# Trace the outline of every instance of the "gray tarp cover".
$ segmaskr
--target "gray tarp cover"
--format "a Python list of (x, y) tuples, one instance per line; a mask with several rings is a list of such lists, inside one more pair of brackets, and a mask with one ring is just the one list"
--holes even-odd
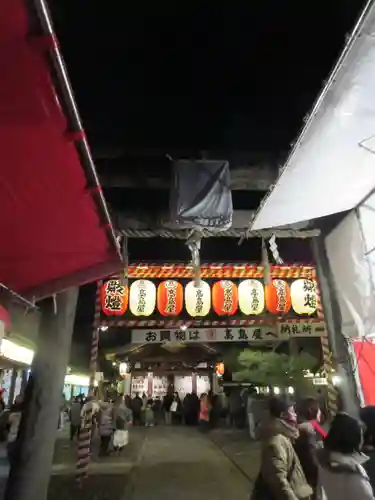
[(173, 163), (173, 182), (170, 200), (170, 211), (171, 221), (176, 222), (187, 228), (215, 230), (219, 231), (230, 228), (232, 224), (233, 207), (230, 186), (230, 178), (229, 165), (227, 161), (205, 160), (179, 160)]

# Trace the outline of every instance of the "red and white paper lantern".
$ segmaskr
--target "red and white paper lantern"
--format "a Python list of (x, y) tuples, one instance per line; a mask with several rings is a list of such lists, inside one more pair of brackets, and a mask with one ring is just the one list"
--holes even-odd
[(294, 281), (291, 285), (291, 299), (292, 307), (295, 312), (300, 315), (311, 315), (315, 313), (317, 309), (317, 288), (315, 280), (299, 279)]
[(263, 284), (259, 280), (253, 279), (248, 279), (241, 282), (238, 287), (239, 305), (240, 310), (243, 314), (248, 315), (258, 315), (262, 313), (264, 309), (265, 303), (265, 296)]
[(180, 314), (183, 308), (183, 289), (182, 285), (178, 282), (174, 280), (166, 280), (159, 284), (157, 294), (157, 306), (159, 313), (163, 316), (176, 316)]
[(238, 290), (236, 284), (229, 280), (222, 280), (217, 282), (213, 285), (212, 292), (212, 302), (213, 308), (216, 314), (220, 316), (229, 316), (233, 315), (237, 312), (238, 306)]
[(281, 315), (285, 314), (289, 312), (291, 308), (291, 297), (290, 288), (288, 284), (285, 280), (278, 279), (274, 279), (271, 284), (267, 285), (265, 293), (266, 306), (269, 312), (276, 315)]
[(128, 307), (129, 292), (128, 287), (123, 284), (117, 279), (112, 279), (103, 284), (101, 291), (101, 296), (102, 310), (105, 315), (123, 315), (126, 311)]
[(207, 282), (201, 281), (198, 285), (193, 280), (186, 285), (185, 290), (185, 304), (186, 310), (190, 316), (195, 317), (201, 317), (205, 316), (209, 313), (211, 305), (211, 290), (209, 285)]
[(149, 280), (136, 280), (130, 287), (130, 294), (129, 307), (132, 314), (136, 316), (150, 316), (154, 312), (156, 303), (156, 287), (154, 283)]

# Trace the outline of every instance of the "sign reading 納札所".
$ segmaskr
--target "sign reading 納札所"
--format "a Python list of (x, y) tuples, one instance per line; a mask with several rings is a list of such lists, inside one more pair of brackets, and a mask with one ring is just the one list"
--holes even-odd
[(294, 324), (281, 324), (276, 327), (259, 326), (239, 327), (217, 328), (192, 328), (184, 330), (180, 329), (140, 329), (132, 330), (132, 343), (152, 343), (175, 342), (197, 343), (201, 342), (205, 343), (210, 342), (254, 342), (286, 340), (291, 337), (320, 337), (324, 332), (324, 325), (319, 323), (306, 324), (302, 323)]

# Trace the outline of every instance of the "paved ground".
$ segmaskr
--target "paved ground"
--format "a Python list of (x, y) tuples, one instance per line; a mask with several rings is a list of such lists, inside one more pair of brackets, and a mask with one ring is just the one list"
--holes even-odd
[[(98, 442), (94, 442), (93, 455), (90, 467), (90, 474), (82, 488), (78, 488), (75, 479), (76, 447), (75, 443), (71, 444), (67, 438), (67, 433), (60, 433), (56, 441), (54, 461), (49, 489), (48, 500), (124, 500), (129, 498), (125, 494), (131, 470), (137, 462), (144, 436), (144, 429), (134, 428), (130, 434), (129, 445), (120, 457), (110, 456), (99, 460), (97, 456)], [(0, 500), (3, 495), (8, 469), (4, 445), (0, 447)]]
[(251, 483), (254, 483), (256, 477), (259, 471), (260, 463), (260, 452), (261, 454), (260, 442), (253, 442), (250, 440), (247, 432), (240, 430), (218, 429), (210, 433), (210, 438), (227, 457), (244, 473)]
[(145, 438), (140, 460), (132, 475), (128, 498), (132, 500), (201, 500), (246, 500), (248, 496), (250, 483), (247, 477), (228, 458), (208, 436), (204, 436), (196, 430), (183, 427), (179, 428), (162, 428), (150, 429)]
[[(159, 427), (150, 429), (138, 428), (131, 429), (129, 445), (120, 458), (112, 456), (99, 460), (96, 456), (95, 445), (90, 475), (82, 490), (78, 489), (75, 482), (75, 464), (76, 454), (75, 447), (70, 445), (64, 434), (59, 436), (56, 447), (48, 500), (203, 500), (246, 500), (258, 467), (259, 447), (250, 442), (246, 433), (242, 431), (216, 430), (207, 435), (200, 434), (198, 430), (181, 427)], [(6, 479), (7, 469), (4, 463), (0, 468), (0, 495)]]

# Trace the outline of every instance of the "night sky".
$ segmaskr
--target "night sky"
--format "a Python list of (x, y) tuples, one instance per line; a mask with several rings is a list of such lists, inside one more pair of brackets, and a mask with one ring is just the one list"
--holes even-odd
[(89, 140), (94, 151), (106, 148), (184, 148), (213, 149), (218, 148), (261, 151), (282, 155), (288, 151), (290, 142), (295, 140), (303, 122), (345, 42), (345, 36), (350, 32), (363, 5), (363, 0), (337, 0), (308, 2), (265, 0), (236, 8), (231, 2), (221, 7), (193, 8), (188, 4), (155, 2), (126, 3), (110, 0), (95, 2), (87, 0), (52, 0), (51, 8), (56, 30)]
[[(156, 150), (164, 152), (205, 150), (236, 152), (247, 151), (253, 156), (269, 159), (276, 167), (284, 162), (292, 142), (296, 140), (304, 120), (330, 72), (364, 4), (363, 0), (337, 0), (308, 2), (265, 0), (237, 7), (231, 2), (223, 2), (223, 6), (193, 8), (189, 4), (152, 2), (127, 3), (116, 1), (95, 2), (87, 0), (50, 0), (50, 8), (80, 113), (95, 157), (109, 151), (144, 151)], [(220, 245), (220, 258), (228, 260), (258, 260), (251, 247), (238, 250), (237, 242), (212, 242), (205, 244), (203, 260), (215, 260)], [(82, 288), (76, 326), (76, 340), (87, 344), (90, 333), (94, 286)], [(152, 259), (167, 258), (160, 241), (139, 242), (134, 260)], [(167, 253), (185, 260), (183, 245), (179, 249), (171, 243)], [(108, 193), (108, 202), (121, 205), (122, 194)], [(309, 251), (303, 250), (300, 260), (309, 261)], [(257, 205), (260, 200), (253, 198), (251, 203)]]

